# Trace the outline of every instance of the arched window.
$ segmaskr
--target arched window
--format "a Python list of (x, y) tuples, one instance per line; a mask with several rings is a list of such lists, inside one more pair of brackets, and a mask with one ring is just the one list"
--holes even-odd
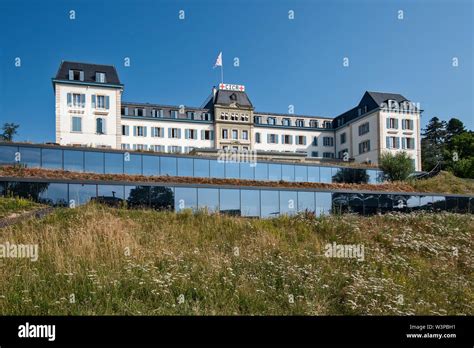
[(105, 120), (102, 118), (97, 118), (96, 121), (96, 133), (99, 134), (105, 134)]

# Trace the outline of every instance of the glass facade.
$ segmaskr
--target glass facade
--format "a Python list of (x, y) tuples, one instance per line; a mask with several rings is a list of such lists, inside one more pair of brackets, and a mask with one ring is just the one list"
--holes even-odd
[(381, 181), (381, 172), (373, 169), (362, 169), (331, 166), (295, 164), (283, 164), (272, 162), (259, 162), (254, 163), (242, 162), (221, 162), (216, 159), (207, 159), (191, 156), (147, 154), (120, 152), (112, 150), (57, 148), (42, 146), (16, 145), (18, 146), (0, 144), (0, 164), (11, 164), (20, 163), (33, 168), (63, 169), (68, 171), (113, 174), (123, 174), (153, 176), (179, 176), (213, 178), (224, 178), (265, 181), (316, 182), (377, 183)]
[(474, 197), (446, 195), (423, 195), (384, 193), (333, 192), (321, 191), (306, 191), (285, 189), (251, 188), (227, 188), (193, 185), (173, 186), (98, 184), (44, 182), (0, 181), (0, 195), (24, 197), (53, 206), (78, 206), (91, 201), (96, 201), (113, 206), (125, 205), (131, 208), (147, 207), (159, 210), (172, 210), (179, 211), (187, 209), (195, 210), (202, 209), (236, 215), (267, 218), (285, 214), (292, 215), (298, 212), (312, 212), (318, 216), (330, 214), (353, 213), (367, 215), (391, 212), (408, 212), (420, 210), (431, 211), (447, 211), (463, 213), (474, 213)]

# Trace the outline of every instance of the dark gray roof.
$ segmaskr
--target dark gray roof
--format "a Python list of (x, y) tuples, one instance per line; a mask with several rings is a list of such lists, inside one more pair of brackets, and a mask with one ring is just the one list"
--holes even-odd
[(407, 100), (405, 97), (399, 94), (392, 93), (374, 92), (367, 91), (366, 93), (372, 98), (379, 107), (384, 103), (388, 101), (389, 100), (394, 100), (398, 103), (400, 103)]
[(96, 72), (102, 72), (106, 74), (106, 83), (119, 85), (121, 84), (116, 70), (114, 66), (110, 65), (104, 65), (84, 63), (80, 62), (62, 61), (55, 78), (57, 80), (69, 80), (69, 69), (80, 70), (84, 71), (84, 82), (96, 82), (95, 76)]
[(253, 106), (245, 92), (221, 90), (217, 90), (214, 100), (211, 98), (204, 108), (211, 108), (213, 104), (223, 105), (227, 106), (235, 102), (237, 106), (244, 107), (253, 108)]

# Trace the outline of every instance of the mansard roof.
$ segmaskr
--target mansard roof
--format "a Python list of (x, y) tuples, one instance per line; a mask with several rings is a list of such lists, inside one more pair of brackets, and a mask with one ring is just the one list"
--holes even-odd
[(82, 70), (84, 73), (84, 80), (79, 82), (85, 82), (96, 83), (96, 72), (101, 72), (105, 73), (106, 77), (106, 84), (121, 85), (116, 69), (113, 65), (104, 65), (87, 63), (79, 62), (66, 61), (62, 61), (57, 73), (55, 77), (56, 80), (60, 80), (69, 81), (69, 70)]

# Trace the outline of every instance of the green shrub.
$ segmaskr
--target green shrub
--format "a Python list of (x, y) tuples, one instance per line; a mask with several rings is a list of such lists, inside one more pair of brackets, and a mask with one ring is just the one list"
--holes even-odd
[(386, 179), (390, 181), (397, 181), (406, 180), (414, 171), (414, 163), (412, 158), (405, 152), (398, 152), (395, 154), (388, 152), (384, 152), (380, 157), (379, 166), (383, 171)]

